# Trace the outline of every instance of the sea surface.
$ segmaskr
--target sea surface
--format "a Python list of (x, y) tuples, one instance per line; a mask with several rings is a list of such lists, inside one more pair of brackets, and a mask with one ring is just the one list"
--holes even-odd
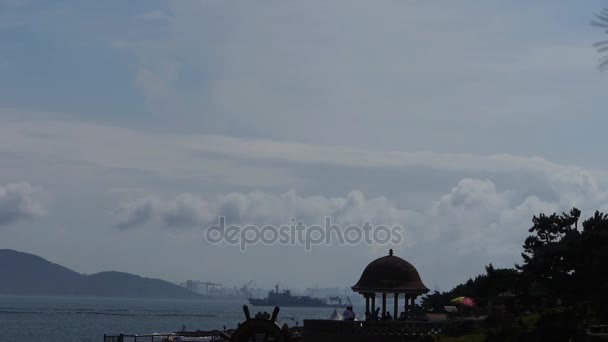
[[(232, 329), (245, 319), (241, 308), (247, 301), (177, 300), (155, 299), (132, 299), (28, 296), (8, 296), (0, 295), (0, 341), (39, 342), (85, 342), (89, 341), (102, 342), (104, 333), (113, 334), (143, 334), (181, 331), (184, 324), (189, 331), (197, 330)], [(278, 321), (293, 326), (297, 323), (302, 326), (302, 319), (328, 318), (333, 313), (334, 308), (281, 308)], [(249, 307), (252, 315), (259, 311), (273, 311), (270, 307)], [(355, 311), (360, 314), (362, 308), (355, 304)]]

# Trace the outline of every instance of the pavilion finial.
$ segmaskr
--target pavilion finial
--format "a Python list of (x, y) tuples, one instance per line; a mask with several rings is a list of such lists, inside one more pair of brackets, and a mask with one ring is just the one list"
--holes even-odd
[(392, 256), (393, 254), (393, 249), (389, 249), (389, 256)]

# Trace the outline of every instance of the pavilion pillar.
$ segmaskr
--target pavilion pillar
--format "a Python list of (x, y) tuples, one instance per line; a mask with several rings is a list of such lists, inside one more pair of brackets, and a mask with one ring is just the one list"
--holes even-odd
[(383, 292), (382, 295), (382, 314), (386, 314), (386, 292)]
[(414, 294), (411, 298), (411, 302), (410, 307), (411, 305), (411, 309), (412, 317), (414, 312), (415, 306), (415, 301), (416, 297)]
[(366, 306), (366, 312), (370, 312), (370, 306), (369, 308), (370, 300), (370, 294), (365, 294)]
[(376, 297), (376, 293), (374, 292), (375, 293), (371, 294), (371, 301), (372, 311), (374, 311), (375, 313), (376, 307), (375, 301)]
[(409, 298), (411, 298), (407, 295), (409, 294), (405, 294), (404, 311), (406, 316), (406, 320), (408, 316), (408, 308)]
[(398, 313), (399, 315), (398, 308), (398, 303), (399, 293), (394, 293), (394, 314), (393, 319), (396, 320), (398, 319)]

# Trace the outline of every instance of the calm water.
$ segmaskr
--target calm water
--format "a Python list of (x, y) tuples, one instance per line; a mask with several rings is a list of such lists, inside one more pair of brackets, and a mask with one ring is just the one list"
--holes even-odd
[[(224, 325), (228, 328), (235, 328), (237, 323), (243, 320), (242, 306), (246, 302), (230, 301), (155, 300), (142, 299), (75, 298), (71, 297), (40, 297), (0, 296), (0, 341), (40, 342), (89, 341), (102, 341), (104, 332), (114, 335), (121, 332), (136, 334), (179, 331), (184, 324), (188, 330), (204, 330), (221, 329)], [(330, 308), (281, 308), (279, 320), (291, 326), (295, 324), (295, 319), (302, 325), (302, 318), (328, 318), (334, 310)], [(272, 308), (256, 308), (251, 308), (252, 314), (263, 309), (271, 312)], [(361, 308), (354, 306), (357, 313), (361, 313)]]

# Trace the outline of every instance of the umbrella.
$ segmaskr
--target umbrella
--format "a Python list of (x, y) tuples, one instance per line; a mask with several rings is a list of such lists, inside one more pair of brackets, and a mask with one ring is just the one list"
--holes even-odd
[(458, 297), (451, 300), (450, 303), (459, 304), (461, 304), (464, 299), (468, 297), (466, 297), (460, 296), (462, 297)]
[(468, 297), (464, 299), (461, 304), (464, 306), (469, 307), (475, 307), (476, 305), (476, 303), (474, 299)]
[(473, 298), (461, 296), (462, 297), (458, 297), (451, 300), (450, 303), (459, 304), (463, 306), (470, 307), (475, 307), (476, 305), (476, 303), (474, 299)]

